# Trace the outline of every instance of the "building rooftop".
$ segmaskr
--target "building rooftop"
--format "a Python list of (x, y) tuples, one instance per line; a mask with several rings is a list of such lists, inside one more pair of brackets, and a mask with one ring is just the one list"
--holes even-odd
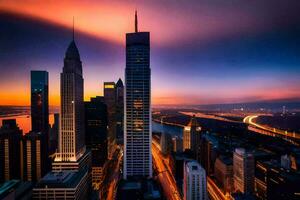
[(42, 188), (46, 187), (51, 188), (61, 188), (59, 187), (68, 188), (72, 188), (76, 187), (79, 183), (81, 179), (86, 172), (85, 170), (84, 170), (76, 172), (72, 171), (51, 172), (50, 172), (43, 177), (37, 185), (37, 188)]
[(2, 199), (11, 194), (9, 193), (15, 192), (15, 193), (14, 197), (17, 198), (21, 197), (30, 196), (31, 194), (32, 187), (32, 183), (30, 182), (23, 182), (19, 180), (10, 180), (5, 182), (1, 184), (0, 185), (0, 199)]

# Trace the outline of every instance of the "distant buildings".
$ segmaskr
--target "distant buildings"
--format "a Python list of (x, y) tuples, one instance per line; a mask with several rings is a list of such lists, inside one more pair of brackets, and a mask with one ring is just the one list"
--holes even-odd
[(183, 150), (190, 150), (194, 152), (195, 153), (198, 151), (201, 134), (201, 128), (195, 117), (196, 116), (193, 116), (190, 121), (188, 125), (184, 127), (183, 138)]
[(183, 142), (182, 138), (181, 138), (177, 136), (176, 136), (172, 138), (173, 150), (175, 152), (182, 152), (183, 150)]
[(59, 113), (55, 113), (54, 116), (54, 122), (51, 128), (50, 127), (49, 144), (49, 155), (53, 155), (56, 151), (58, 147), (58, 143), (59, 127)]
[(124, 166), (123, 175), (124, 179), (134, 176), (141, 177), (152, 177), (152, 165), (151, 142), (152, 137), (151, 126), (151, 86), (150, 53), (150, 36), (149, 32), (138, 32), (137, 21), (137, 12), (135, 15), (135, 33), (126, 33), (126, 58), (125, 81), (125, 107), (124, 128), (125, 132), (124, 139)]
[(48, 72), (46, 71), (31, 71), (31, 115), (32, 127), (32, 131), (37, 132), (43, 132), (43, 133), (48, 135), (49, 119), (49, 115), (48, 94)]
[(22, 142), (22, 130), (20, 130), (16, 123), (16, 119), (8, 119), (2, 121), (2, 126), (0, 129), (0, 182), (4, 181), (8, 181), (14, 179), (21, 179), (23, 176), (23, 167), (21, 167), (23, 163)]
[(197, 161), (186, 161), (184, 165), (184, 183), (183, 181), (184, 187), (184, 200), (206, 200), (208, 199), (207, 194), (207, 188), (206, 175), (205, 171)]
[(254, 190), (254, 175), (255, 167), (254, 158), (253, 154), (246, 152), (246, 150), (242, 148), (237, 148), (234, 153), (233, 156), (233, 165), (234, 183), (234, 187), (236, 192), (240, 192), (244, 194), (252, 194)]
[(171, 147), (173, 147), (172, 144), (172, 138), (170, 134), (166, 133), (162, 133), (161, 135), (160, 142), (161, 152), (165, 155), (169, 154), (171, 153), (173, 148)]
[(108, 126), (107, 117), (107, 107), (104, 103), (103, 97), (94, 97), (89, 101), (85, 102), (85, 123), (86, 143), (86, 147), (91, 150), (92, 156), (92, 183), (94, 189), (99, 189), (99, 185), (103, 179), (103, 172), (104, 164), (106, 161), (108, 156), (107, 151), (107, 124)]

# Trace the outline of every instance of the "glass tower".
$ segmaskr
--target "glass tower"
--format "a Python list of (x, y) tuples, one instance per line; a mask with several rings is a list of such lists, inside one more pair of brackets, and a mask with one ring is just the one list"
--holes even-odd
[(125, 97), (124, 134), (124, 179), (134, 176), (137, 177), (152, 177), (152, 165), (151, 142), (152, 138), (151, 127), (151, 91), (150, 48), (150, 32), (138, 32), (137, 21), (137, 13), (135, 13), (135, 33), (126, 33), (126, 58), (125, 81)]
[(47, 133), (48, 128), (49, 124), (49, 118), (48, 97), (48, 72), (46, 71), (31, 71), (31, 117), (32, 131), (39, 132), (43, 132)]

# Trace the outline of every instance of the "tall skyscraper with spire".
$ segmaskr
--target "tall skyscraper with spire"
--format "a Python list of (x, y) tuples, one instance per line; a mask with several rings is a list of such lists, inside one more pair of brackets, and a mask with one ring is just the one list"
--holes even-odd
[(80, 58), (79, 52), (74, 40), (74, 23), (73, 25), (73, 38), (67, 49), (64, 60), (63, 70), (61, 74), (61, 91), (60, 125), (58, 151), (52, 164), (52, 171), (45, 175), (37, 184), (33, 190), (33, 199), (88, 199), (88, 195), (90, 194), (91, 178), (91, 155), (90, 151), (86, 151), (85, 143), (84, 114), (83, 88), (82, 65)]
[(152, 138), (151, 127), (151, 81), (150, 58), (150, 32), (139, 32), (138, 27), (137, 12), (135, 12), (135, 33), (126, 33), (126, 58), (125, 81), (125, 96), (124, 134), (124, 169), (123, 178), (126, 179), (130, 177), (152, 177), (152, 165), (151, 142)]
[(64, 161), (76, 161), (83, 155), (85, 151), (84, 136), (84, 116), (83, 85), (82, 68), (82, 64), (80, 58), (79, 52), (74, 40), (74, 29), (73, 32), (73, 38), (67, 49), (64, 60), (63, 72), (61, 74), (61, 91), (60, 128), (59, 139), (58, 152), (55, 160)]

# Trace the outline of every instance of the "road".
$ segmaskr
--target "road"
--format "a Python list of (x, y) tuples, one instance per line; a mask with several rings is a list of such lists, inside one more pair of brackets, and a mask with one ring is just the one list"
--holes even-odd
[(198, 112), (194, 113), (196, 112), (178, 112), (184, 115), (190, 116), (194, 116), (195, 114), (195, 117), (202, 118), (211, 119), (221, 121), (229, 122), (238, 123), (242, 123), (239, 121), (237, 121), (225, 118), (217, 115), (209, 114), (202, 113)]
[(224, 195), (223, 193), (210, 177), (207, 177), (207, 190), (209, 195), (211, 199), (216, 200), (229, 200), (234, 199), (228, 194), (229, 195)]
[[(102, 191), (98, 194), (100, 195), (100, 199), (108, 199), (110, 200), (115, 199), (116, 192), (117, 190), (116, 188), (119, 181), (120, 175), (120, 164), (122, 160), (122, 154), (120, 149), (117, 149), (114, 154), (112, 160), (108, 161), (108, 168), (107, 173), (102, 185)], [(109, 175), (108, 173), (109, 171)]]
[(159, 150), (155, 144), (152, 144), (152, 150), (153, 160), (154, 164), (158, 171), (158, 178), (160, 183), (161, 183), (164, 193), (168, 200), (180, 200), (182, 199), (178, 190), (177, 187), (176, 183), (173, 176), (169, 170), (162, 155)]
[(271, 127), (261, 125), (254, 122), (254, 120), (259, 116), (257, 115), (251, 115), (244, 118), (243, 122), (250, 125), (263, 130), (268, 131), (275, 134), (275, 136), (278, 135), (288, 137), (295, 139), (300, 139), (300, 135), (295, 133), (296, 132), (290, 132), (273, 128)]

